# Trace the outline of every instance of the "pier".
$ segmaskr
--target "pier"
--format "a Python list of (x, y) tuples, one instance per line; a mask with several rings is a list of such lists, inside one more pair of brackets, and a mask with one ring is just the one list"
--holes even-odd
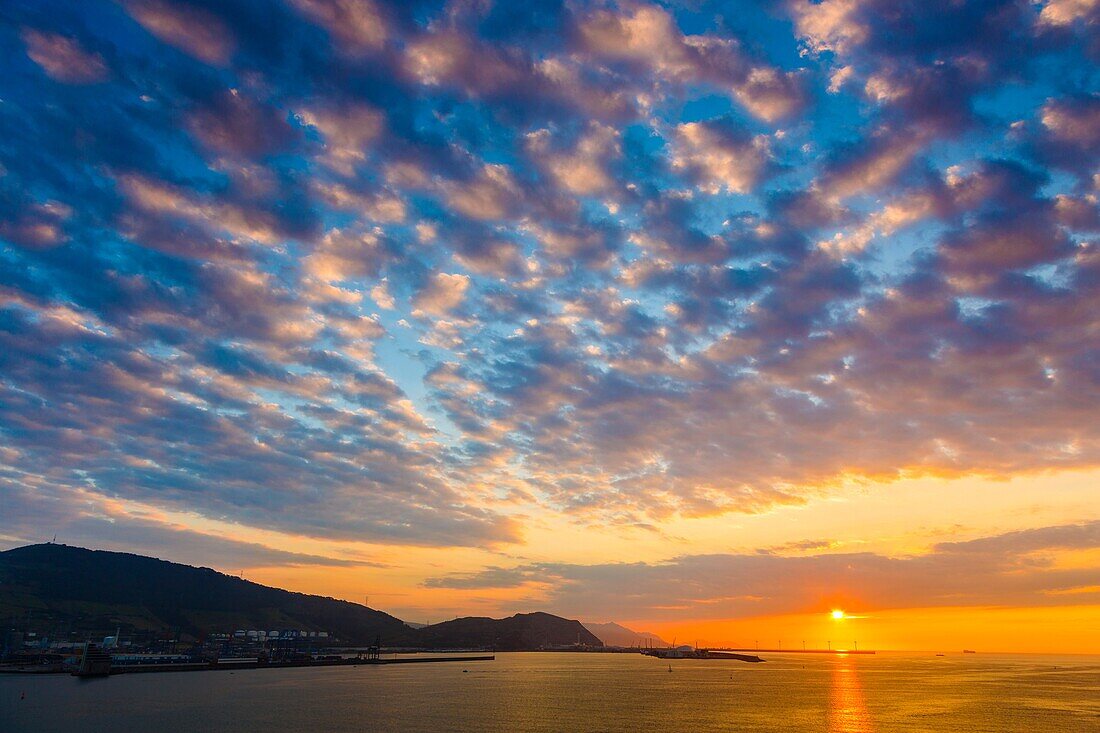
[[(233, 671), (247, 669), (273, 669), (356, 666), (456, 662), (495, 661), (495, 654), (483, 655), (441, 656), (421, 656), (411, 655), (403, 657), (385, 658), (378, 656), (366, 656), (343, 658), (280, 660), (266, 660), (255, 658), (229, 658), (217, 660), (201, 660), (164, 663), (131, 663), (111, 664), (108, 670), (97, 676), (114, 675), (128, 673), (184, 672), (203, 671)], [(55, 674), (70, 673), (80, 676), (90, 676), (80, 674), (80, 670), (71, 671), (58, 665), (46, 668), (42, 666), (32, 667), (0, 667), (0, 672), (31, 674)]]
[(190, 662), (167, 664), (152, 664), (112, 665), (110, 674), (180, 671), (233, 671), (241, 669), (281, 669), (286, 668), (385, 665), (417, 663), (485, 661), (495, 661), (494, 655), (444, 656), (412, 656), (389, 658), (369, 657), (356, 657), (337, 659), (271, 661), (225, 659), (206, 662)]
[(791, 654), (822, 654), (845, 655), (872, 655), (876, 654), (876, 650), (838, 649), (810, 649), (788, 648), (770, 648), (764, 649), (750, 648), (738, 648), (736, 649), (724, 649), (719, 651), (738, 652), (761, 652)]
[(718, 650), (700, 649), (690, 650), (654, 648), (641, 650), (641, 654), (658, 658), (663, 660), (676, 659), (711, 660), (719, 659), (734, 660), (752, 663), (760, 663), (766, 661), (756, 655), (736, 653), (731, 650)]

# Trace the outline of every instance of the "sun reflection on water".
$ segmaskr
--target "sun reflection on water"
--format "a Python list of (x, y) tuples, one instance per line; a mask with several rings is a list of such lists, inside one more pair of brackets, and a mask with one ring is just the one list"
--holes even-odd
[(865, 701), (860, 675), (853, 661), (845, 656), (838, 656), (832, 668), (828, 712), (828, 732), (833, 733), (872, 733), (874, 729)]

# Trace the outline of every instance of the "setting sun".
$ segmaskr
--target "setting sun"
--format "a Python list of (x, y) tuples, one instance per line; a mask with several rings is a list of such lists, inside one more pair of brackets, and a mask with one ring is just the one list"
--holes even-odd
[(843, 620), (846, 616), (845, 611), (838, 609), (834, 609), (831, 613), (832, 618), (835, 620)]

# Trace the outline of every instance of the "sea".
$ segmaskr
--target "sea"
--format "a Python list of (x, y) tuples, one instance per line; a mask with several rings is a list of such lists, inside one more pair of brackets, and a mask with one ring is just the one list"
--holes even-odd
[(0, 731), (46, 733), (345, 731), (487, 731), (510, 733), (529, 731), (821, 731), (830, 733), (963, 732), (1100, 732), (1100, 656), (892, 653), (859, 656), (761, 653), (767, 662), (754, 664), (730, 660), (660, 660), (635, 653), (498, 653), (496, 660), (402, 665), (125, 674), (87, 681), (64, 675), (0, 675)]

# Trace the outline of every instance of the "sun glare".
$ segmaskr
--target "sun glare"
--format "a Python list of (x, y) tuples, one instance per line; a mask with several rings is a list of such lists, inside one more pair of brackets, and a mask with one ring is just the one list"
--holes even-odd
[(845, 611), (838, 609), (834, 609), (831, 613), (832, 618), (835, 620), (841, 620), (845, 618)]

